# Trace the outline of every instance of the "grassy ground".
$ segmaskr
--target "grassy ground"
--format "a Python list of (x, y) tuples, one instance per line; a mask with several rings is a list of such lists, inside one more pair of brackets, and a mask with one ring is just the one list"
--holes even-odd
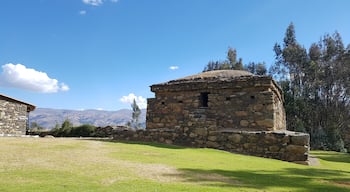
[(341, 153), (316, 151), (311, 153), (319, 158), (321, 165), (312, 167), (268, 159), (239, 155), (217, 150), (207, 149), (197, 149), (177, 147), (166, 145), (111, 142), (88, 140), (53, 138), (0, 138), (0, 191), (4, 192), (11, 191), (124, 191), (316, 191), (350, 191), (350, 155)]

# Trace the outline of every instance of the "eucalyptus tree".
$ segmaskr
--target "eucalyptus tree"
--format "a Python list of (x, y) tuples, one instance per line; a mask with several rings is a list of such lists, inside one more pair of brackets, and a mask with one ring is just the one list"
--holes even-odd
[(285, 34), (282, 45), (276, 43), (273, 49), (275, 53), (275, 62), (270, 69), (270, 74), (278, 80), (285, 94), (285, 105), (287, 117), (287, 128), (290, 130), (302, 131), (310, 133), (311, 137), (312, 146), (316, 148), (328, 148), (336, 150), (344, 150), (344, 145), (341, 136), (346, 129), (349, 129), (350, 110), (349, 99), (350, 101), (349, 86), (350, 64), (349, 48), (345, 49), (340, 35), (337, 31), (332, 35), (327, 34), (323, 36), (319, 42), (311, 44), (310, 48), (307, 50), (297, 42), (293, 22), (288, 27)]

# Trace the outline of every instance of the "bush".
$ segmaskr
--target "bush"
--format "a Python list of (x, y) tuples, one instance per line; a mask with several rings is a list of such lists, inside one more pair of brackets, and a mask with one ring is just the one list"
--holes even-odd
[(68, 126), (61, 128), (56, 128), (52, 130), (49, 134), (50, 134), (56, 137), (91, 137), (95, 136), (95, 133), (96, 127), (92, 125), (83, 124), (85, 125), (83, 125), (76, 127), (68, 127)]
[(73, 127), (70, 132), (70, 136), (73, 137), (91, 137), (95, 135), (95, 133), (96, 127), (92, 125), (85, 124), (77, 127)]

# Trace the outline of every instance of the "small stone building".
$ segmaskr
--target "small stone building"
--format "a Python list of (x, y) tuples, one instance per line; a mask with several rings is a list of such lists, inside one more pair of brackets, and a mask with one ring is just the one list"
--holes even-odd
[(35, 106), (19, 100), (0, 94), (0, 135), (25, 135), (28, 127), (29, 119), (29, 112), (33, 111), (35, 108)]
[(148, 98), (145, 130), (119, 130), (114, 133), (114, 139), (120, 140), (146, 141), (197, 147), (204, 147), (220, 149), (228, 151), (295, 162), (305, 163), (308, 159), (309, 145), (309, 134), (286, 131), (285, 111), (283, 105), (283, 95), (282, 91), (272, 78), (267, 76), (257, 76), (245, 71), (235, 70), (216, 70), (186, 77), (151, 86), (151, 91), (155, 93), (155, 98)]
[(202, 73), (160, 84), (151, 85), (151, 91), (155, 92), (155, 98), (148, 99), (147, 118), (147, 129), (169, 128), (180, 129), (192, 132), (198, 129), (206, 129), (209, 131), (215, 131), (223, 129), (241, 130), (248, 131), (265, 131), (286, 130), (285, 114), (281, 89), (277, 85), (271, 77), (265, 76), (256, 76), (246, 71), (234, 70), (216, 70)]

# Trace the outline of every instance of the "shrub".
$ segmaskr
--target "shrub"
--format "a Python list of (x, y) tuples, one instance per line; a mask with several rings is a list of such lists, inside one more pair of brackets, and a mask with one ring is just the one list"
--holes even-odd
[(92, 125), (85, 124), (77, 127), (73, 127), (70, 132), (69, 136), (74, 137), (90, 137), (94, 136), (94, 135), (96, 128), (96, 127)]

